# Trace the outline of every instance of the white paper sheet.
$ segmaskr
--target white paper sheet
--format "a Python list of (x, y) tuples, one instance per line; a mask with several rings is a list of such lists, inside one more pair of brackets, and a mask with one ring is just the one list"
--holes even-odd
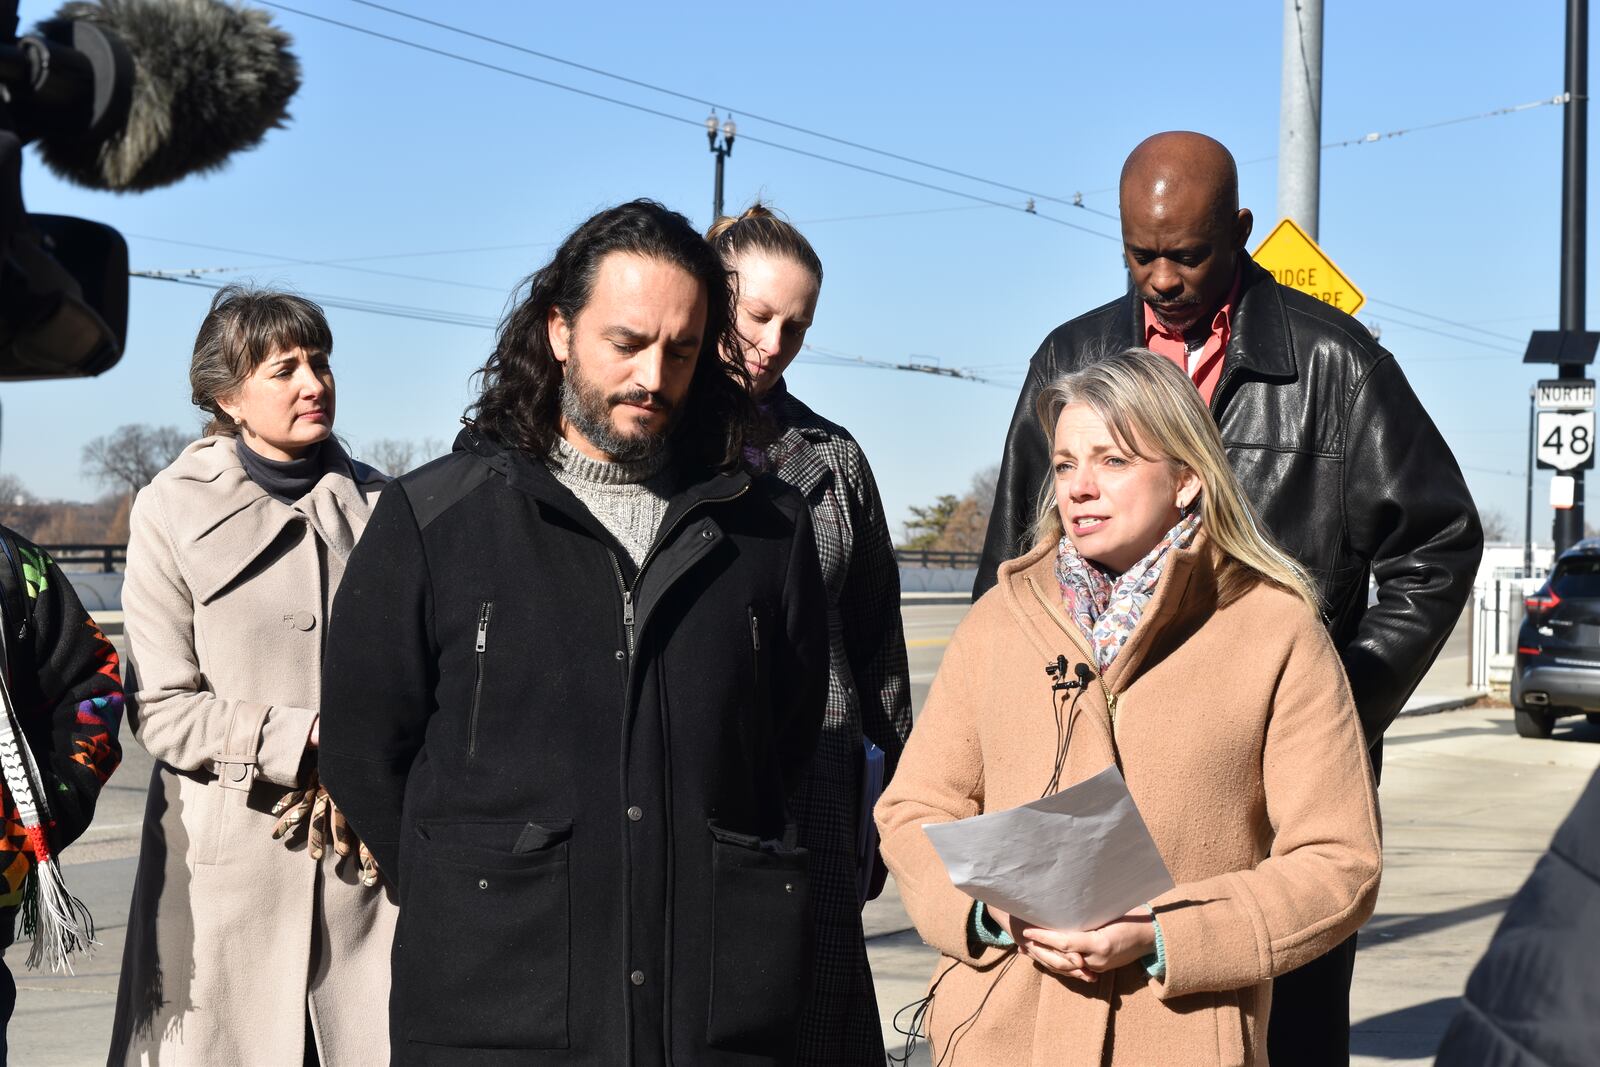
[(976, 899), (1042, 927), (1060, 930), (1093, 930), (1172, 888), (1174, 884), (1117, 768), (1113, 765), (1084, 782), (1026, 805), (951, 822), (923, 824), (924, 829), (947, 868), (953, 884)]

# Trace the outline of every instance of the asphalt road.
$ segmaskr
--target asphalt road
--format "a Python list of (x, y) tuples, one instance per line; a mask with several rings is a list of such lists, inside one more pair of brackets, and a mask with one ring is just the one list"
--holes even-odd
[[(1504, 907), (1600, 759), (1600, 729), (1566, 719), (1549, 742), (1515, 738), (1508, 710), (1470, 710), (1401, 720), (1390, 730), (1382, 795), (1386, 828), (1386, 876), (1377, 914), (1364, 935), (1353, 998), (1357, 1063), (1424, 1062), (1454, 1007), (1466, 974), (1486, 943)], [(5, 954), (19, 985), (18, 1007), (9, 1030), (13, 1065), (65, 1067), (103, 1063), (109, 1036), (128, 905), (151, 761), (131, 738), (124, 736), (124, 763), (103, 792), (94, 827), (64, 855), (69, 885), (94, 911), (102, 946), (70, 976), (27, 972), (22, 945)], [(900, 909), (892, 889), (866, 916), (886, 1033), (894, 1008), (917, 999), (934, 962)], [(965, 605), (913, 605), (904, 610), (914, 704), (920, 709), (951, 633), (966, 611)], [(1464, 674), (1465, 636), (1458, 634), (1447, 645), (1429, 679), (1458, 688)]]

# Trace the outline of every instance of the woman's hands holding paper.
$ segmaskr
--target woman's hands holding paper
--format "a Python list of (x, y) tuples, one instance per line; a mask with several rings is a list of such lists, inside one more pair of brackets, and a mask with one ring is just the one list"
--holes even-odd
[(1152, 911), (1146, 906), (1141, 906), (1097, 929), (1086, 931), (1059, 931), (1035, 927), (993, 908), (988, 911), (1000, 925), (1011, 931), (1020, 951), (1051, 972), (1085, 982), (1094, 982), (1101, 974), (1141, 960), (1155, 951), (1155, 934)]

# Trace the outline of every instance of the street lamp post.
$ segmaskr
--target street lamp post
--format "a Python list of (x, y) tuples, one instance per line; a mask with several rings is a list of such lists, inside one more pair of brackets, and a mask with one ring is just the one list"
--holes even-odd
[(716, 156), (715, 171), (713, 222), (724, 215), (724, 161), (731, 152), (736, 133), (736, 126), (731, 117), (720, 124), (721, 144), (718, 143), (719, 121), (714, 110), (705, 121), (710, 151)]

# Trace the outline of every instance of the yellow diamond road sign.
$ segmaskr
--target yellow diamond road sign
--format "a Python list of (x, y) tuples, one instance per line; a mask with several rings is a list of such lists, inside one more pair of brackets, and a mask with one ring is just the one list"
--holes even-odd
[(1319, 247), (1292, 219), (1284, 218), (1252, 254), (1255, 261), (1274, 276), (1279, 283), (1315, 297), (1352, 316), (1365, 302), (1365, 296)]

